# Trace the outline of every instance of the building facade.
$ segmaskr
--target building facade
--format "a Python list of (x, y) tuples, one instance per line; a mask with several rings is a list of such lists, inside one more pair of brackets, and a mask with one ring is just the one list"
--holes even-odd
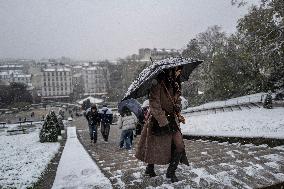
[(107, 80), (108, 75), (108, 71), (105, 67), (97, 66), (91, 66), (93, 67), (88, 67), (83, 69), (82, 72), (83, 81), (84, 85), (84, 92), (87, 94), (93, 94), (106, 93), (107, 91), (107, 84), (108, 78)]
[(178, 50), (174, 49), (159, 49), (153, 48), (155, 49), (145, 48), (141, 48), (143, 49), (139, 49), (139, 58), (142, 60), (149, 60), (150, 58), (150, 57), (154, 60), (158, 60), (170, 57), (180, 56), (180, 54)]
[(32, 86), (31, 79), (31, 74), (15, 74), (17, 75), (13, 75), (12, 79), (12, 83), (13, 82), (23, 83), (30, 87)]
[(60, 98), (64, 99), (68, 99), (73, 91), (72, 78), (72, 74), (71, 69), (67, 68), (46, 68), (48, 69), (43, 69), (42, 74), (42, 99), (54, 99), (52, 98), (60, 99)]
[(22, 73), (24, 69), (24, 66), (23, 65), (15, 64), (9, 64), (5, 65), (0, 65), (0, 72), (9, 71), (17, 72)]
[[(32, 78), (31, 74), (24, 74), (21, 69), (12, 69), (15, 68), (17, 67), (10, 67), (11, 69), (12, 70), (4, 69), (0, 69), (0, 80), (9, 83), (15, 82), (20, 83), (26, 84), (28, 86), (29, 90), (32, 86), (31, 78)], [(7, 66), (2, 66), (2, 68), (5, 67), (7, 68)], [(21, 65), (17, 66), (18, 67), (21, 67), (19, 66)]]

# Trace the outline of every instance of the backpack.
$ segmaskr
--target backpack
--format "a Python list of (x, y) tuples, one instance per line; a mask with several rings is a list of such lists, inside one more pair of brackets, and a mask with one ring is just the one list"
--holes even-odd
[(103, 111), (102, 109), (103, 113), (101, 116), (101, 121), (104, 123), (110, 123), (111, 117), (110, 119), (111, 114), (107, 114), (108, 109), (104, 110)]

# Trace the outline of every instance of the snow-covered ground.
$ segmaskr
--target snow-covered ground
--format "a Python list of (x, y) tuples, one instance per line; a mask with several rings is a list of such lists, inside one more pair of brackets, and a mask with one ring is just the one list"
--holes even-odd
[(203, 136), (225, 136), (248, 137), (256, 137), (275, 138), (279, 138), (284, 139), (284, 108), (265, 109), (263, 108), (255, 108), (253, 109), (240, 111), (226, 112), (214, 114), (189, 116), (191, 115), (186, 113), (186, 124), (182, 124), (181, 126), (183, 134), (196, 135)]
[(194, 107), (190, 107), (183, 111), (185, 114), (185, 112), (189, 112), (193, 110), (207, 109), (221, 107), (233, 105), (242, 104), (252, 102), (260, 102), (264, 100), (266, 93), (258, 93), (256, 94), (255, 94), (239, 97), (226, 100), (222, 101), (217, 101), (211, 102), (198, 106)]
[(50, 161), (54, 156), (57, 152), (60, 146), (59, 143), (39, 143), (39, 135), (38, 130), (29, 134), (23, 134), (7, 136), (4, 135), (0, 136), (0, 185), (4, 188), (27, 188), (33, 186), (38, 180)]
[(52, 189), (71, 188), (112, 188), (110, 181), (104, 176), (98, 167), (91, 158), (85, 150), (77, 138), (76, 131), (76, 127), (68, 127), (67, 134), (68, 136), (67, 141), (62, 154), (56, 174), (56, 176)]

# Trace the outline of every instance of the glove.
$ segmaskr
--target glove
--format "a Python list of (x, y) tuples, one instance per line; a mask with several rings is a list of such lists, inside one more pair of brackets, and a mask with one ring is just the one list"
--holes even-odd
[(184, 124), (185, 124), (185, 120), (184, 116), (180, 115), (178, 117), (179, 122), (183, 123)]

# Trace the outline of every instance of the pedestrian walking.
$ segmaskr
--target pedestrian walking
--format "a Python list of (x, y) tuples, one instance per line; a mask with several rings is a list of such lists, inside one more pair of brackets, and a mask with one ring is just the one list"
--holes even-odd
[(91, 107), (86, 110), (85, 115), (86, 118), (88, 122), (89, 131), (91, 142), (92, 142), (96, 143), (97, 141), (97, 128), (100, 122), (100, 116), (98, 112), (97, 108), (95, 104), (94, 103)]
[(103, 108), (99, 111), (100, 115), (101, 123), (101, 132), (105, 142), (108, 142), (109, 133), (110, 129), (110, 125), (112, 122), (113, 118), (113, 114), (111, 110), (106, 106), (108, 105), (103, 105)]
[(118, 119), (118, 127), (122, 130), (120, 139), (119, 146), (122, 149), (124, 146), (127, 150), (131, 149), (133, 136), (133, 130), (134, 130), (137, 123), (137, 119), (135, 115), (126, 107), (124, 107)]
[(170, 163), (169, 164), (166, 175), (166, 177), (171, 179), (171, 182), (177, 182), (178, 178), (176, 177), (175, 172), (179, 163), (180, 162), (188, 165), (188, 161), (186, 155), (182, 135), (180, 128), (180, 122), (184, 122), (184, 118), (180, 115), (181, 107), (181, 101), (180, 97), (181, 93), (181, 86), (180, 75), (182, 71), (181, 65), (173, 68), (163, 70), (152, 82), (149, 95), (149, 101), (150, 111), (149, 116), (142, 131), (140, 140), (137, 147), (136, 156), (138, 159), (148, 163), (145, 174), (155, 178), (154, 164), (158, 164), (161, 165)]

